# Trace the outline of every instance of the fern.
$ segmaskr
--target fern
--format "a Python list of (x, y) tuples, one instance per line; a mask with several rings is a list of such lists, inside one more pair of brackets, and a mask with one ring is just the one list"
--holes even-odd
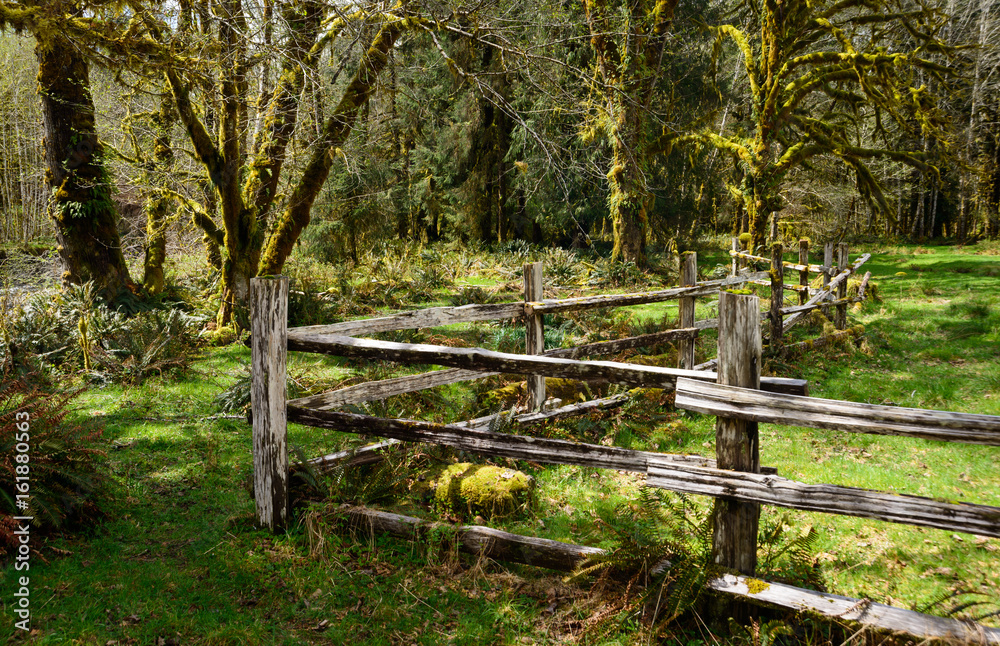
[(773, 646), (779, 636), (789, 636), (794, 634), (791, 627), (782, 620), (774, 620), (764, 623), (752, 620), (749, 626), (741, 626), (731, 618), (729, 618), (731, 633), (738, 643), (746, 644), (748, 646)]
[(600, 514), (601, 521), (615, 535), (617, 546), (582, 563), (567, 579), (572, 580), (590, 574), (602, 574), (646, 583), (644, 591), (636, 596), (631, 607), (632, 611), (651, 610), (651, 620), (669, 623), (694, 606), (699, 599), (710, 572), (713, 527), (711, 515), (695, 506), (686, 496), (644, 488), (633, 503), (620, 505), (610, 514)]
[[(915, 608), (917, 612), (980, 622), (993, 617), (1000, 617), (1000, 598), (981, 592), (959, 588), (944, 592), (927, 603)], [(976, 609), (976, 613), (966, 612)]]
[(758, 536), (758, 572), (767, 578), (820, 591), (825, 591), (825, 584), (814, 556), (819, 535), (815, 528), (810, 526), (804, 531), (797, 534), (789, 533), (793, 522), (787, 514), (783, 514), (773, 521), (765, 517), (762, 521)]

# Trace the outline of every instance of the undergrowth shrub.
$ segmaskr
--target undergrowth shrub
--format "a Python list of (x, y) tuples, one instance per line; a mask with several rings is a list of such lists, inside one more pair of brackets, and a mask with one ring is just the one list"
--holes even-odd
[[(97, 446), (101, 433), (88, 431), (76, 424), (66, 422), (68, 407), (79, 391), (48, 394), (31, 385), (29, 380), (4, 372), (0, 381), (0, 505), (0, 559), (16, 550), (13, 516), (34, 516), (33, 524), (43, 531), (75, 529), (100, 518), (108, 484), (105, 455)], [(17, 489), (17, 476), (28, 476), (28, 508), (18, 508)], [(27, 448), (28, 461), (17, 458)]]
[[(708, 580), (720, 573), (712, 561), (713, 522), (712, 507), (699, 505), (688, 496), (642, 487), (636, 499), (609, 509), (598, 509), (599, 521), (609, 530), (615, 546), (586, 560), (566, 579), (573, 580), (588, 574), (597, 574), (627, 583), (625, 592), (620, 598), (620, 609), (607, 615), (607, 621), (595, 623), (590, 630), (605, 634), (615, 628), (624, 614), (662, 628), (699, 606)], [(787, 514), (776, 519), (762, 518), (758, 539), (758, 575), (769, 580), (777, 580), (820, 590), (825, 590), (814, 550), (819, 535), (812, 526), (796, 533)]]
[[(611, 510), (599, 510), (600, 521), (611, 533), (616, 546), (584, 561), (567, 580), (574, 580), (588, 574), (600, 574), (628, 582), (626, 593), (622, 597), (621, 612), (655, 623), (670, 623), (698, 603), (711, 571), (712, 518), (685, 496), (643, 487), (634, 501), (622, 504)], [(609, 621), (593, 625), (591, 630), (602, 634), (616, 627)], [(609, 620), (621, 620), (610, 615)]]
[(197, 331), (204, 322), (203, 318), (187, 314), (178, 308), (141, 310), (130, 316), (109, 307), (98, 299), (92, 283), (70, 285), (62, 292), (33, 294), (0, 323), (0, 368), (13, 369), (23, 375), (36, 371), (52, 373), (83, 368), (95, 379), (131, 384), (139, 383), (148, 377), (166, 370), (186, 366), (197, 343)]

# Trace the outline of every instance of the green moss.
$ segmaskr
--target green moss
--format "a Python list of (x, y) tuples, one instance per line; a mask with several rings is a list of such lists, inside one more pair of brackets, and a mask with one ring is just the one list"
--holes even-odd
[(487, 518), (510, 516), (529, 507), (532, 501), (534, 488), (534, 479), (519, 471), (500, 467), (467, 463), (456, 463), (444, 469), (431, 485), (434, 491), (434, 500), (438, 513), (462, 516), (482, 515)]
[(748, 578), (746, 582), (749, 594), (758, 594), (768, 589), (770, 586), (767, 582), (753, 578)]

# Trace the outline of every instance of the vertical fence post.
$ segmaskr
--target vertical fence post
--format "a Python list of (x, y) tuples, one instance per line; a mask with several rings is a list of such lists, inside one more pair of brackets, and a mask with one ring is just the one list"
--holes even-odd
[(783, 305), (784, 297), (784, 280), (783, 245), (779, 242), (772, 245), (772, 265), (770, 273), (771, 291), (770, 314), (770, 348), (777, 351), (783, 343), (783, 318), (780, 311)]
[[(722, 290), (719, 302), (718, 384), (759, 389), (762, 346), (759, 319), (759, 298), (753, 295), (739, 295)], [(716, 498), (714, 512), (713, 560), (717, 565), (751, 576), (755, 573), (760, 505), (723, 498)], [(758, 436), (758, 424), (754, 422), (718, 417), (716, 423), (716, 452), (717, 468), (756, 473), (760, 471)]]
[(279, 276), (267, 278), (253, 278), (250, 282), (250, 307), (252, 342), (252, 376), (251, 399), (253, 438), (254, 488), (257, 521), (260, 525), (275, 531), (283, 529), (288, 519), (288, 477), (286, 379), (288, 278)]
[[(693, 251), (688, 251), (681, 255), (680, 280), (680, 286), (694, 286), (697, 282), (697, 253)], [(679, 299), (679, 319), (678, 324), (680, 328), (689, 328), (695, 325), (695, 297), (684, 297)], [(682, 369), (693, 369), (695, 362), (695, 338), (681, 340), (679, 348), (678, 367)]]
[[(732, 251), (737, 253), (741, 250), (740, 243), (738, 237), (733, 237), (731, 243)], [(738, 258), (733, 254), (732, 261), (731, 274), (735, 276), (738, 272)]]
[[(543, 274), (542, 261), (523, 265), (524, 287), (524, 299), (526, 303), (543, 300)], [(544, 354), (544, 331), (542, 314), (533, 314), (526, 317), (525, 326), (526, 354), (535, 355)], [(527, 379), (528, 403), (529, 410), (536, 411), (541, 409), (546, 399), (545, 377), (530, 374)]]
[[(846, 304), (837, 305), (834, 320), (834, 325), (837, 330), (842, 330), (846, 329), (847, 308)], [(848, 244), (841, 242), (838, 246), (838, 270), (843, 271), (849, 264)], [(847, 294), (847, 280), (843, 280), (838, 286), (836, 292), (836, 296), (838, 300), (846, 298)]]
[(799, 305), (805, 305), (809, 297), (808, 289), (809, 283), (808, 254), (809, 242), (806, 238), (799, 241), (799, 249), (798, 264), (806, 266), (806, 270), (800, 270), (799, 275), (799, 284), (803, 289), (798, 292), (798, 297)]
[[(823, 289), (825, 290), (829, 284), (833, 270), (833, 254), (834, 246), (832, 242), (827, 242), (824, 246), (823, 266), (826, 267), (823, 274)], [(823, 315), (828, 319), (830, 319), (830, 314), (828, 306), (821, 309)]]

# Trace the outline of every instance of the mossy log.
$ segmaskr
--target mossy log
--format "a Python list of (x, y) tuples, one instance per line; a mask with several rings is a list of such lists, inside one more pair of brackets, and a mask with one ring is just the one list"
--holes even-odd
[[(814, 612), (826, 617), (876, 629), (909, 634), (924, 639), (939, 639), (959, 643), (979, 643), (1000, 646), (1000, 629), (980, 625), (954, 619), (936, 617), (864, 600), (823, 593), (753, 578), (728, 574), (708, 580), (707, 588), (716, 593), (741, 596), (755, 602), (801, 612)], [(605, 550), (534, 537), (519, 535), (487, 527), (471, 525), (451, 525), (367, 508), (345, 505), (336, 510), (354, 529), (366, 532), (382, 532), (402, 538), (428, 540), (431, 536), (454, 538), (458, 548), (467, 553), (508, 562), (513, 562), (565, 572), (573, 571), (586, 560), (606, 554)]]

